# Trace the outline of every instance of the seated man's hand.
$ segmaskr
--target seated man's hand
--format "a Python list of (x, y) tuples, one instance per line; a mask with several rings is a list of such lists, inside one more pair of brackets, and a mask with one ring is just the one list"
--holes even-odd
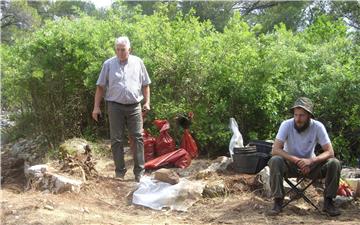
[(307, 175), (310, 171), (310, 167), (308, 166), (304, 166), (306, 167), (301, 168), (301, 171), (303, 175)]
[(300, 169), (303, 174), (305, 175), (309, 173), (310, 172), (310, 168), (313, 162), (311, 159), (306, 158), (302, 158), (298, 160), (296, 164)]
[(312, 164), (313, 163), (311, 159), (306, 158), (302, 158), (298, 160), (296, 164), (301, 170), (303, 167), (310, 167)]

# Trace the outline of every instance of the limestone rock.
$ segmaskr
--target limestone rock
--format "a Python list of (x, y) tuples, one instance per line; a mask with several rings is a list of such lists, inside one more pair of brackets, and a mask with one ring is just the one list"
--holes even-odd
[(222, 172), (226, 170), (228, 166), (228, 165), (232, 163), (232, 159), (225, 156), (220, 156), (212, 162), (212, 164), (206, 169), (199, 172), (196, 177), (198, 179), (207, 178), (205, 177), (211, 176), (212, 173), (218, 172)]
[(345, 168), (341, 170), (341, 177), (346, 178), (360, 178), (360, 168)]
[(64, 158), (68, 156), (77, 157), (77, 156), (81, 157), (82, 154), (83, 156), (85, 152), (88, 145), (89, 145), (87, 141), (83, 139), (78, 138), (74, 138), (72, 139), (66, 140), (64, 143), (59, 146), (59, 149), (60, 153)]
[(82, 185), (81, 181), (65, 177), (66, 176), (59, 175), (53, 172), (50, 172), (47, 165), (36, 165), (29, 168), (25, 167), (25, 174), (27, 181), (27, 189), (31, 189), (30, 188), (43, 191), (48, 190), (53, 193), (62, 193), (67, 191), (79, 193)]
[(216, 181), (211, 181), (206, 184), (202, 194), (203, 194), (204, 197), (214, 198), (212, 197), (220, 197), (224, 196), (229, 192), (226, 187), (225, 182), (222, 180), (214, 180)]
[(174, 171), (173, 171), (169, 169), (163, 168), (156, 171), (155, 170), (154, 177), (155, 179), (160, 181), (168, 183), (173, 185), (179, 183), (179, 178), (178, 174)]
[(45, 137), (40, 135), (34, 139), (23, 139), (23, 138), (19, 140), (15, 143), (4, 146), (4, 152), (11, 154), (9, 155), (15, 158), (22, 159), (27, 162), (34, 164), (42, 163), (44, 157), (48, 151), (49, 147), (49, 145)]

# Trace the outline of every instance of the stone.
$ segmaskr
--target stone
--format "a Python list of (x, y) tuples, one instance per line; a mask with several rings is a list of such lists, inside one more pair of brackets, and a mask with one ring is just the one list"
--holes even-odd
[(87, 146), (89, 145), (87, 141), (83, 139), (78, 138), (74, 138), (72, 139), (66, 140), (64, 143), (59, 146), (59, 150), (60, 154), (64, 157), (69, 156), (75, 157), (79, 156), (80, 158), (83, 154), (84, 155), (86, 147)]
[(339, 196), (339, 195), (335, 197), (337, 198), (334, 198), (334, 204), (336, 207), (343, 208), (347, 208), (351, 207), (351, 202), (353, 201), (353, 197)]
[(202, 193), (203, 197), (210, 197), (208, 198), (220, 197), (224, 196), (229, 192), (227, 188), (226, 187), (225, 182), (222, 180), (218, 180), (214, 181), (211, 181), (206, 184)]
[(221, 156), (219, 157), (213, 161), (213, 162), (207, 169), (208, 171), (219, 172), (224, 172), (227, 168), (230, 163), (232, 163), (232, 159), (228, 157), (224, 156)]
[(53, 209), (54, 211), (54, 207), (53, 207), (49, 205), (45, 205), (44, 208), (52, 211)]
[(80, 190), (82, 183), (81, 181), (72, 179), (62, 176), (56, 174), (52, 174), (52, 180), (51, 180), (54, 185), (52, 189), (54, 193), (62, 193), (68, 191), (78, 193), (80, 192)]
[(34, 139), (21, 139), (16, 142), (17, 143), (11, 144), (7, 144), (10, 146), (5, 148), (9, 149), (8, 153), (15, 158), (22, 159), (32, 164), (36, 164), (41, 163), (44, 161), (45, 156), (48, 151), (48, 145), (47, 141), (45, 137), (40, 135)]
[(159, 181), (165, 182), (173, 185), (179, 183), (179, 176), (176, 172), (169, 169), (163, 168), (154, 172), (154, 178)]
[(353, 192), (353, 197), (359, 197), (360, 195), (360, 178), (344, 178), (344, 179), (346, 182), (350, 187), (350, 188)]
[(353, 192), (354, 197), (359, 197), (360, 195), (360, 169), (358, 168), (345, 168), (341, 170), (341, 177), (349, 184), (350, 188)]
[(345, 168), (341, 170), (341, 177), (346, 178), (360, 178), (360, 169), (358, 168)]
[(46, 165), (36, 165), (25, 169), (25, 174), (27, 181), (27, 189), (31, 189), (31, 188), (44, 191), (48, 190), (52, 193), (57, 193), (55, 194), (66, 192), (66, 191), (78, 193), (83, 183), (81, 181), (65, 177), (49, 171), (48, 166)]
[(44, 164), (39, 164), (41, 165), (36, 165), (29, 167), (25, 166), (24, 169), (24, 171), (25, 175), (30, 174), (40, 174), (44, 173), (48, 171), (48, 166)]
[(204, 170), (201, 170), (196, 176), (197, 179), (202, 179), (211, 176), (212, 173), (218, 172), (222, 172), (226, 171), (227, 167), (232, 163), (232, 159), (228, 157), (224, 156), (220, 156), (212, 162), (212, 163), (209, 167)]

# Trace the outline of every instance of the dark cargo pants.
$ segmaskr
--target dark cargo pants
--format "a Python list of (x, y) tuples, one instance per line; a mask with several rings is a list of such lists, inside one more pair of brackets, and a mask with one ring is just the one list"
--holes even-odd
[[(283, 177), (298, 177), (302, 175), (300, 170), (295, 164), (290, 162), (286, 160), (280, 156), (273, 156), (268, 163), (270, 170), (270, 185), (273, 198), (283, 198), (285, 194), (283, 183)], [(313, 165), (310, 173), (305, 177), (311, 178), (315, 178), (315, 177), (320, 179), (325, 178), (325, 186), (324, 197), (331, 198), (335, 198), (338, 189), (341, 169), (341, 165), (338, 159), (332, 158), (318, 165)]]
[(109, 116), (110, 128), (111, 147), (115, 166), (115, 172), (116, 176), (124, 176), (126, 172), (124, 156), (124, 147), (125, 139), (124, 135), (125, 131), (125, 127), (127, 127), (130, 135), (134, 143), (134, 156), (133, 154), (134, 162), (134, 167), (133, 171), (135, 176), (142, 175), (144, 171), (144, 149), (142, 133), (142, 120), (141, 107), (140, 103), (136, 104), (128, 105), (121, 104), (114, 102), (108, 102), (108, 112)]

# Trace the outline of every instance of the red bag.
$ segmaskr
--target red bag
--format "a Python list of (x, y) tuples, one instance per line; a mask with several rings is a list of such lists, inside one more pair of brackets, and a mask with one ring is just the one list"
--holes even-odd
[(198, 155), (198, 149), (196, 143), (190, 133), (189, 129), (184, 129), (184, 134), (183, 134), (181, 143), (180, 148), (182, 148), (186, 150), (190, 155), (192, 159), (197, 157)]
[(176, 147), (174, 139), (169, 135), (168, 131), (170, 128), (170, 126), (167, 120), (155, 120), (154, 123), (159, 129), (161, 127), (160, 131), (160, 135), (156, 138), (155, 143), (155, 152), (157, 156), (160, 156), (170, 152), (174, 151)]
[(144, 167), (146, 168), (144, 169), (154, 169), (158, 168), (162, 166), (169, 165), (173, 165), (181, 158), (185, 155), (188, 154), (185, 149), (178, 149), (180, 150), (173, 151), (158, 157), (145, 163)]
[[(156, 120), (153, 122), (154, 124), (160, 131), (160, 133), (162, 129), (167, 130), (165, 129), (170, 129), (170, 128), (169, 124), (167, 120)], [(165, 128), (164, 126), (165, 124)]]
[(151, 136), (151, 134), (146, 130), (145, 129), (143, 134), (144, 148), (144, 154), (145, 162), (146, 162), (153, 159), (155, 156), (155, 138)]
[[(186, 154), (185, 154), (175, 162), (175, 166), (182, 169), (187, 168), (191, 163), (191, 157), (189, 153), (185, 150)], [(184, 150), (183, 148), (182, 150)]]

